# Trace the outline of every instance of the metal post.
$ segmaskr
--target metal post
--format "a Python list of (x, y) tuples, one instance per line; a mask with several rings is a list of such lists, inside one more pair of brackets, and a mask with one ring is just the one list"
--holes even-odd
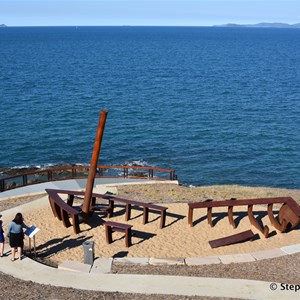
[(53, 177), (52, 174), (52, 170), (48, 170), (47, 174), (48, 172), (48, 181), (52, 181)]
[(23, 185), (26, 186), (27, 184), (27, 175), (25, 175), (27, 174), (23, 175)]
[(29, 253), (31, 257), (31, 238), (29, 237), (28, 236), (29, 240)]
[(2, 192), (6, 189), (5, 188), (4, 180), (0, 180), (0, 192)]
[(34, 253), (34, 257), (36, 258), (36, 248), (35, 235), (33, 237)]
[(76, 178), (76, 169), (73, 165), (72, 168), (72, 178)]
[(99, 155), (100, 152), (102, 139), (104, 131), (107, 114), (108, 112), (105, 110), (101, 110), (100, 114), (96, 136), (94, 144), (94, 147), (92, 155), (91, 163), (88, 176), (85, 193), (82, 209), (83, 218), (86, 220), (88, 216), (89, 212), (92, 193), (97, 166)]
[(86, 264), (93, 265), (94, 259), (94, 242), (92, 241), (86, 241), (82, 243), (84, 250), (84, 264)]

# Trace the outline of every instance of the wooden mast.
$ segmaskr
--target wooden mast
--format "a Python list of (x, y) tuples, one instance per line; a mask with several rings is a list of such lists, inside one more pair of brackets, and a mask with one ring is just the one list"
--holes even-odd
[(91, 161), (88, 177), (86, 187), (84, 199), (82, 207), (82, 215), (84, 219), (85, 220), (86, 220), (89, 214), (93, 188), (95, 176), (96, 175), (97, 165), (100, 152), (102, 139), (103, 135), (108, 111), (104, 110), (102, 110), (101, 112), (100, 110), (100, 115), (94, 145)]

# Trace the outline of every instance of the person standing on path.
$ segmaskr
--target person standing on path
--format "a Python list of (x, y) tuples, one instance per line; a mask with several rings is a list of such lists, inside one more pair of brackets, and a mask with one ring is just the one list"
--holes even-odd
[[(0, 220), (0, 257), (3, 257), (4, 247), (4, 234), (2, 224), (2, 220)], [(0, 219), (2, 216), (3, 215), (0, 215)]]
[(15, 259), (15, 251), (17, 247), (18, 255), (18, 259), (21, 260), (22, 254), (22, 250), (24, 246), (24, 237), (23, 228), (29, 229), (27, 228), (29, 228), (24, 222), (24, 221), (23, 217), (21, 213), (17, 213), (14, 219), (10, 222), (7, 230), (7, 234), (6, 234), (9, 238), (12, 254), (11, 260), (14, 261)]

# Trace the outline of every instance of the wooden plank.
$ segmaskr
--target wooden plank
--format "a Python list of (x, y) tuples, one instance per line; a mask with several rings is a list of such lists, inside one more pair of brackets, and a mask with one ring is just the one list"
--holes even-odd
[(211, 248), (215, 248), (228, 245), (237, 243), (247, 241), (253, 238), (256, 235), (251, 231), (253, 230), (249, 230), (236, 234), (222, 238), (210, 241), (209, 242)]

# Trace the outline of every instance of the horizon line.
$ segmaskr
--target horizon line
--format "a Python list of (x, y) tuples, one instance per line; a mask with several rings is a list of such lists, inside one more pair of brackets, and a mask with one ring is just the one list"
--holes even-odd
[(8, 25), (4, 23), (0, 23), (0, 27), (4, 28), (7, 27), (230, 27), (232, 24), (232, 27), (237, 26), (253, 26), (263, 24), (268, 24), (272, 25), (279, 24), (290, 26), (292, 27), (300, 24), (300, 22), (298, 23), (293, 23), (277, 22), (275, 21), (271, 22), (261, 21), (263, 22), (251, 23), (236, 23), (232, 22), (220, 24), (202, 25), (177, 25), (173, 24), (165, 25), (158, 25), (160, 24), (153, 25), (147, 24), (149, 25), (143, 24), (145, 25), (131, 25), (127, 24), (119, 25), (115, 24), (107, 25), (109, 24), (95, 25), (88, 24), (86, 25), (71, 24), (65, 25), (41, 25), (43, 24), (35, 25)]

